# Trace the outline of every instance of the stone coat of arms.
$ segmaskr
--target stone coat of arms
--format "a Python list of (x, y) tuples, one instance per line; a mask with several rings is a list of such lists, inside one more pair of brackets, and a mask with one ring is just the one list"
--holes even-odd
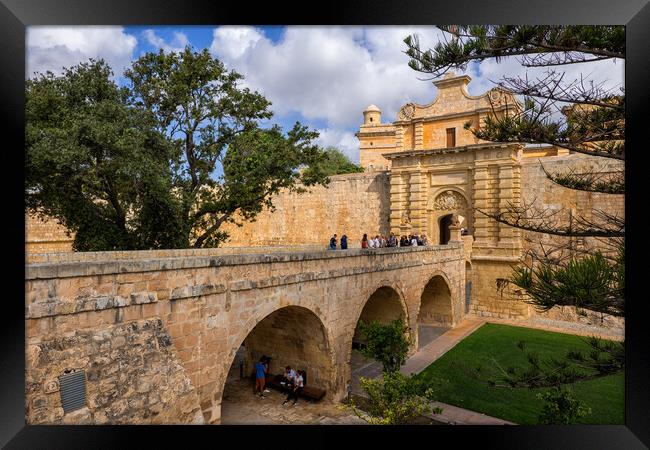
[(415, 113), (415, 105), (412, 103), (407, 103), (407, 104), (403, 106), (400, 110), (398, 114), (398, 119), (403, 120), (408, 120), (412, 119)]
[(449, 190), (447, 190), (436, 197), (434, 204), (434, 209), (439, 210), (451, 210), (464, 209), (468, 206), (463, 196), (457, 192)]

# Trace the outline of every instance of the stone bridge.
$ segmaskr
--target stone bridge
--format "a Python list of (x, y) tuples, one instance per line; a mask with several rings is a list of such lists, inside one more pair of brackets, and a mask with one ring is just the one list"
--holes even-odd
[[(457, 324), (465, 313), (465, 258), (463, 242), (453, 241), (446, 245), (410, 248), (354, 249), (343, 251), (274, 247), (272, 253), (261, 254), (265, 249), (220, 249), (82, 253), (32, 256), (26, 267), (26, 419), (29, 424), (70, 423), (220, 423), (222, 393), (237, 350), (245, 343), (248, 374), (252, 372), (252, 363), (264, 354), (272, 357), (271, 371), (278, 374), (286, 364), (307, 370), (309, 384), (327, 389), (326, 401), (338, 401), (346, 396), (351, 377), (350, 363), (352, 342), (360, 319), (387, 321), (402, 315), (408, 321), (413, 352), (418, 348), (418, 324)], [(66, 413), (62, 406), (60, 376), (71, 371), (84, 371), (85, 397), (84, 407)]]

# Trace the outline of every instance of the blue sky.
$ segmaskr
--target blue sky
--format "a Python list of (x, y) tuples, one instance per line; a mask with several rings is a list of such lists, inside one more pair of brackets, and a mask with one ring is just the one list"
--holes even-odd
[[(354, 135), (363, 119), (362, 112), (369, 104), (376, 104), (382, 111), (382, 122), (393, 122), (401, 105), (410, 102), (428, 104), (435, 99), (436, 89), (426, 77), (409, 68), (403, 38), (417, 33), (422, 44), (432, 46), (442, 38), (442, 33), (434, 27), (384, 26), (357, 27), (345, 26), (120, 26), (76, 26), (54, 27), (30, 26), (27, 30), (27, 61), (26, 76), (48, 70), (55, 72), (91, 58), (104, 58), (114, 70), (118, 84), (122, 70), (146, 51), (176, 51), (189, 44), (198, 49), (206, 48), (229, 67), (244, 75), (243, 85), (258, 91), (271, 101), (274, 116), (271, 121), (288, 130), (297, 120), (320, 132), (320, 145), (334, 145), (342, 150), (354, 161), (359, 161), (358, 141)], [(537, 71), (523, 68), (513, 57), (498, 64), (492, 60), (470, 64), (465, 72), (473, 78), (468, 88), (471, 95), (477, 95), (486, 91), (505, 74), (534, 76)], [(582, 72), (591, 73), (596, 81), (602, 81), (612, 88), (623, 84), (624, 62), (610, 60), (588, 65), (588, 70), (579, 64), (564, 67), (569, 78), (578, 78)]]

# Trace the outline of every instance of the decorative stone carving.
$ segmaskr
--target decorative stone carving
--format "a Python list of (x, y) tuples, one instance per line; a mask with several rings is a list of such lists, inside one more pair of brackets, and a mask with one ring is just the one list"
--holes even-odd
[(463, 196), (457, 192), (448, 190), (438, 195), (434, 201), (434, 209), (439, 210), (448, 210), (467, 209), (467, 203)]
[(403, 225), (407, 225), (411, 223), (410, 218), (407, 210), (402, 215), (401, 220), (401, 224)]
[(403, 106), (400, 110), (398, 114), (398, 119), (401, 120), (409, 120), (413, 118), (415, 111), (415, 105), (412, 103), (407, 103), (407, 104)]
[(489, 90), (488, 97), (490, 102), (492, 106), (499, 106), (503, 105), (505, 101), (505, 97), (504, 93), (500, 90), (496, 88)]

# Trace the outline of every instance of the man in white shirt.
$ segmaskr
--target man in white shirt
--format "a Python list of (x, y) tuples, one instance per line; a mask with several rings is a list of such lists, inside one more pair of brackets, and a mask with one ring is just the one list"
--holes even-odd
[(415, 235), (413, 236), (412, 237), (411, 242), (411, 246), (415, 246), (414, 247), (418, 246), (417, 239)]

